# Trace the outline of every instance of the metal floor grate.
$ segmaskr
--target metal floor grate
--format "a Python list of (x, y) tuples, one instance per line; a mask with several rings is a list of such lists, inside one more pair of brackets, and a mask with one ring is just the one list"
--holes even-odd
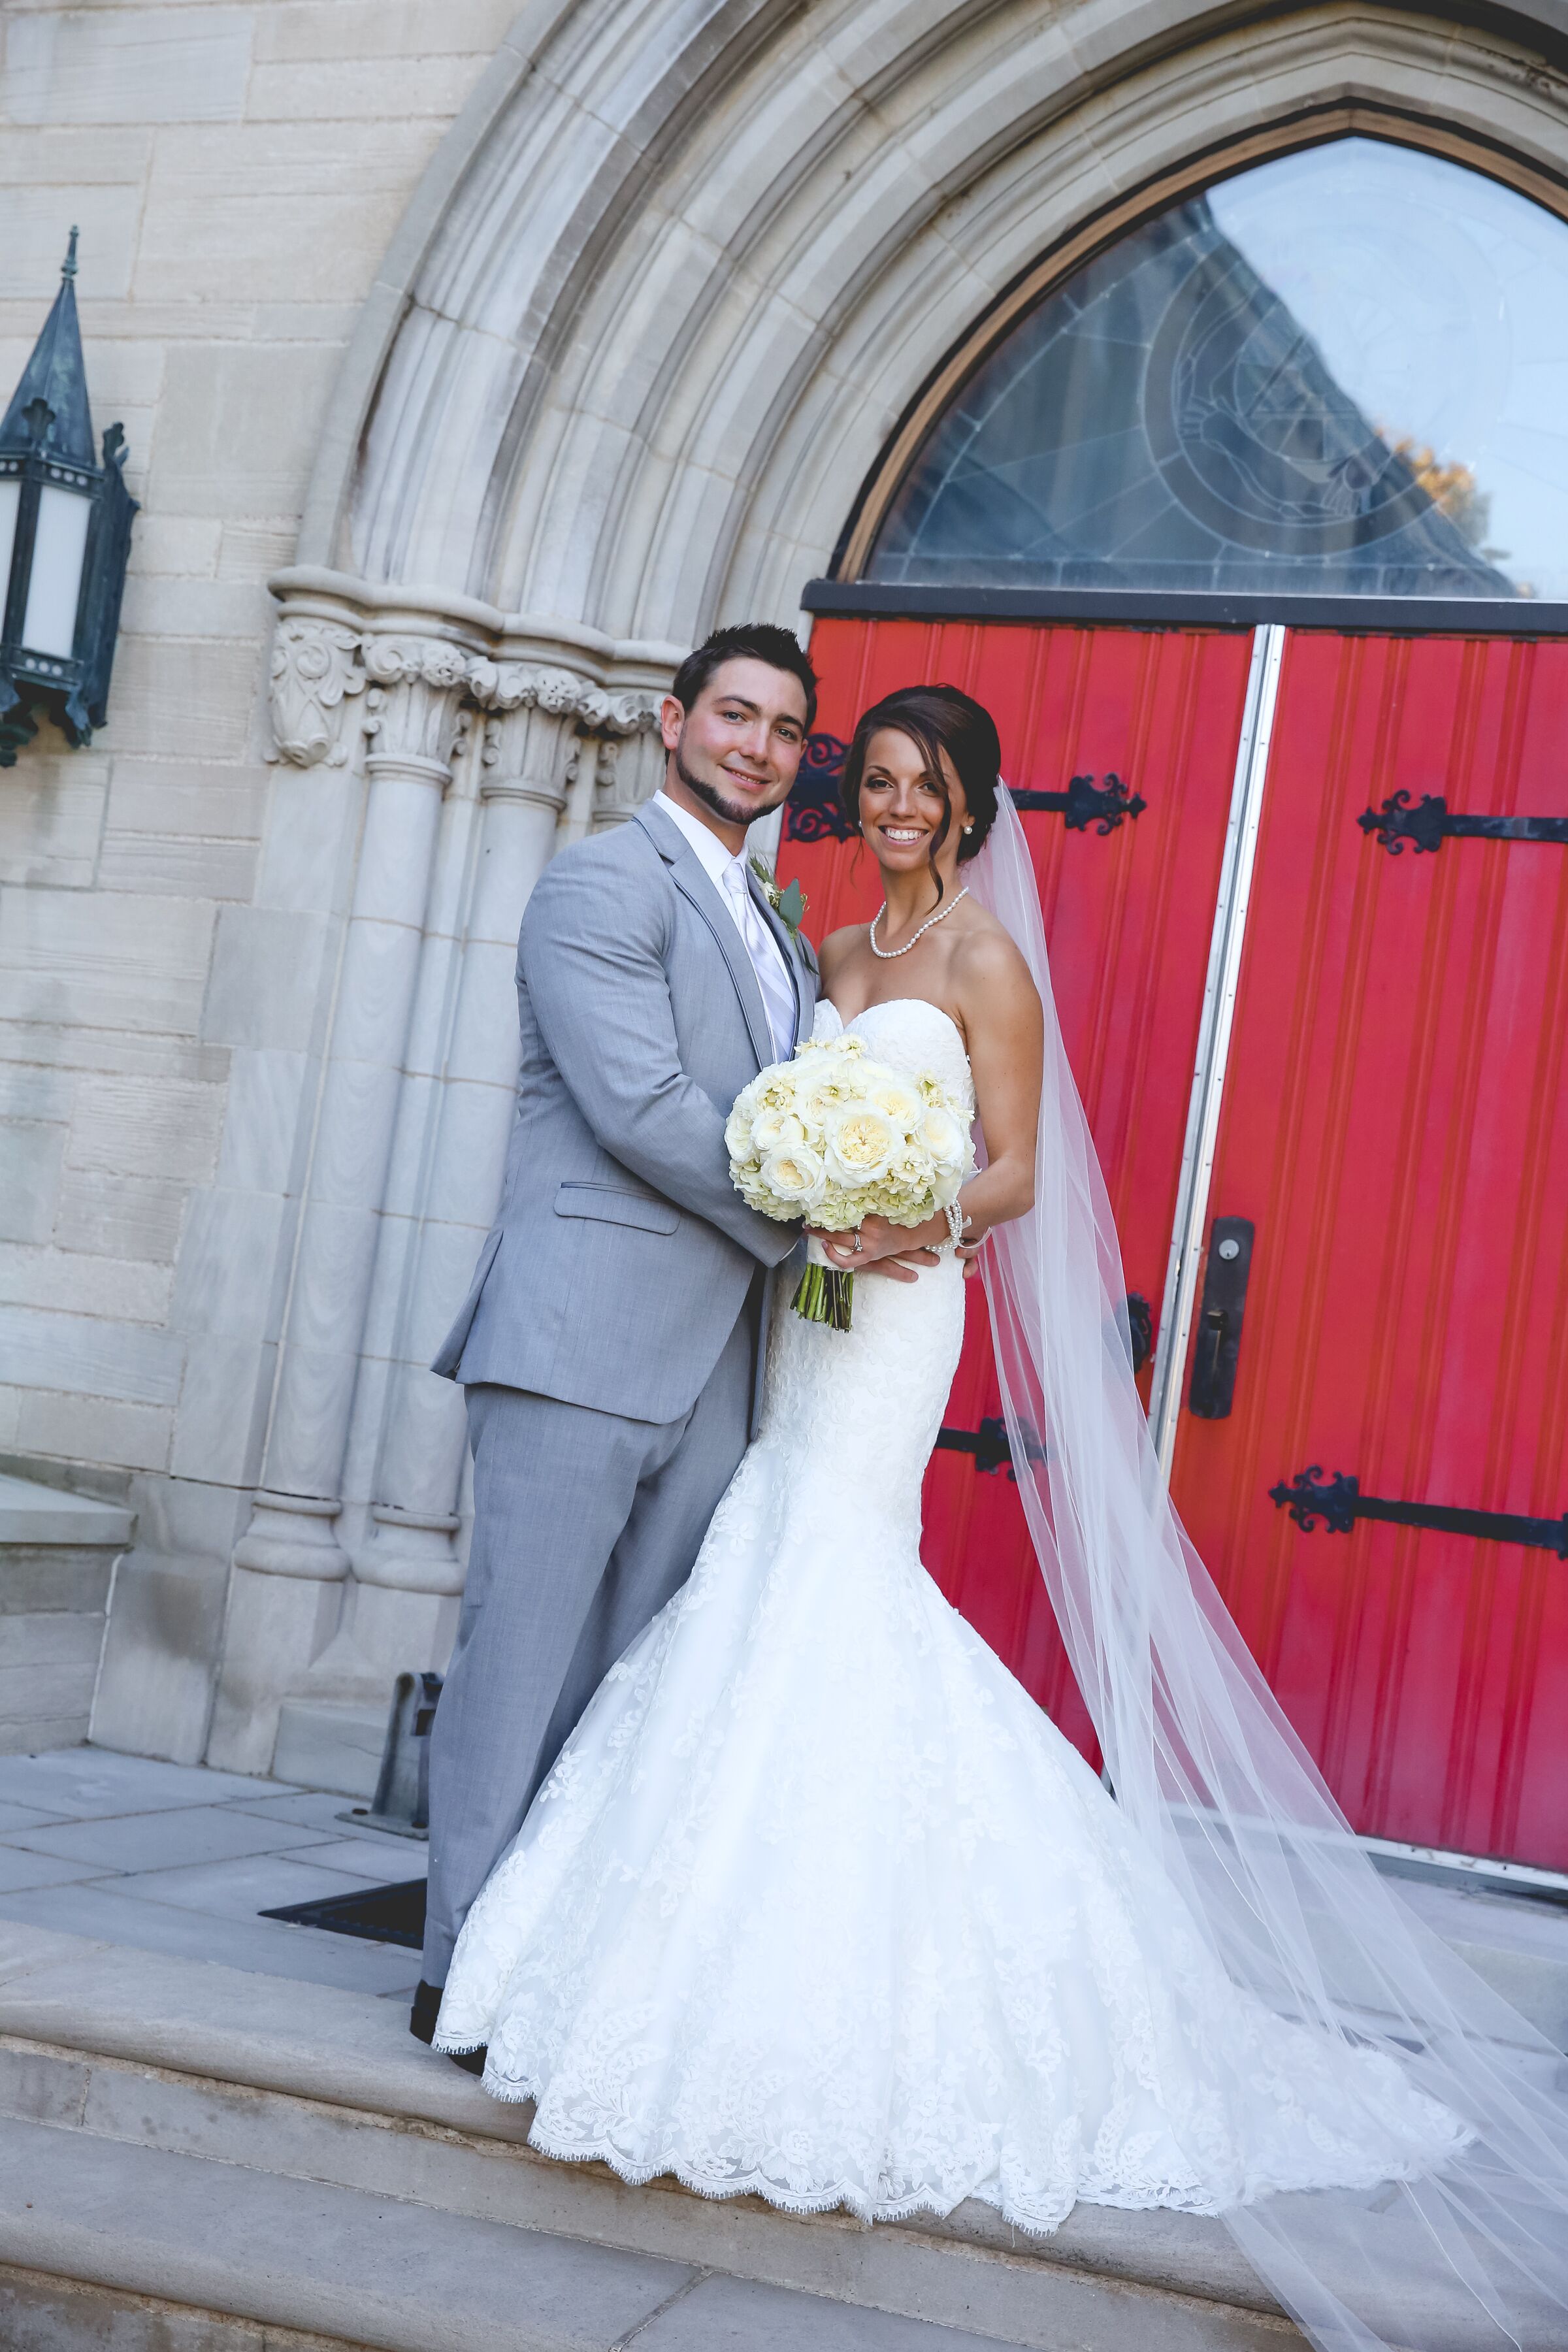
[(421, 1878), (327, 1899), (314, 1900), (263, 1911), (258, 1916), (316, 1927), (333, 1933), (419, 1950), (423, 1946), (426, 1906), (426, 1880)]

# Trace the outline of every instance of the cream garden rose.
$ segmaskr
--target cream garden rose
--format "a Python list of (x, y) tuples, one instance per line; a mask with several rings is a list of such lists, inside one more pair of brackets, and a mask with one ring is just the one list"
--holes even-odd
[(948, 1108), (935, 1103), (925, 1106), (916, 1129), (921, 1142), (937, 1167), (945, 1171), (963, 1167), (971, 1149), (968, 1134)]
[(909, 1133), (918, 1129), (924, 1107), (919, 1090), (899, 1078), (875, 1082), (868, 1090), (869, 1100), (889, 1118), (900, 1132)]
[(783, 1145), (768, 1153), (761, 1167), (761, 1180), (775, 1200), (794, 1203), (796, 1214), (814, 1208), (826, 1191), (826, 1174), (822, 1158), (803, 1142)]
[(804, 1144), (806, 1139), (805, 1123), (793, 1109), (764, 1107), (752, 1122), (751, 1140), (753, 1150), (764, 1158), (783, 1146)]
[(974, 1164), (964, 1109), (929, 1070), (905, 1074), (874, 1060), (858, 1035), (847, 1034), (801, 1045), (791, 1062), (768, 1066), (737, 1097), (724, 1130), (733, 1183), (752, 1206), (781, 1221), (805, 1218), (824, 1230), (849, 1231), (873, 1213), (907, 1227), (921, 1224), (952, 1200)]
[(870, 1102), (838, 1108), (826, 1122), (825, 1158), (829, 1173), (840, 1183), (860, 1190), (879, 1181), (890, 1167), (902, 1136), (886, 1114)]

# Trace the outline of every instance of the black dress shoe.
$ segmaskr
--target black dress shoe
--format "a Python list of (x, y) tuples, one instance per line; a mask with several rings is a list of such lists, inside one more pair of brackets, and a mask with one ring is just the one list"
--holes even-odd
[[(410, 2033), (426, 2044), (432, 2043), (443, 1994), (443, 1988), (432, 1986), (421, 1979), (416, 1988), (410, 2012), (409, 2028)], [(486, 2047), (472, 2051), (446, 2053), (457, 2066), (477, 2076), (482, 2076), (487, 2056)]]

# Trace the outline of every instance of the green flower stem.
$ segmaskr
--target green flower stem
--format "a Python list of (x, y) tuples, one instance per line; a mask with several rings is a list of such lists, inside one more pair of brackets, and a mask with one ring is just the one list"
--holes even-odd
[(848, 1332), (851, 1328), (854, 1274), (808, 1262), (793, 1299), (794, 1309), (808, 1321), (826, 1324), (841, 1332)]

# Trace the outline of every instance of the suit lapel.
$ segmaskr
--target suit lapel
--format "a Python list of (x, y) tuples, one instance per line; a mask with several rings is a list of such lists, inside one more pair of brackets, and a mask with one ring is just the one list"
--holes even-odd
[(779, 945), (794, 992), (795, 1009), (795, 1043), (810, 1032), (812, 1006), (807, 1005), (805, 989), (806, 965), (797, 940), (777, 913), (754, 872), (748, 866), (748, 881), (752, 899)]
[(709, 928), (731, 974), (759, 1069), (775, 1060), (775, 1050), (758, 980), (734, 922), (692, 848), (679, 830), (655, 808), (646, 805), (637, 811), (635, 821), (642, 825), (669, 869), (671, 880)]

